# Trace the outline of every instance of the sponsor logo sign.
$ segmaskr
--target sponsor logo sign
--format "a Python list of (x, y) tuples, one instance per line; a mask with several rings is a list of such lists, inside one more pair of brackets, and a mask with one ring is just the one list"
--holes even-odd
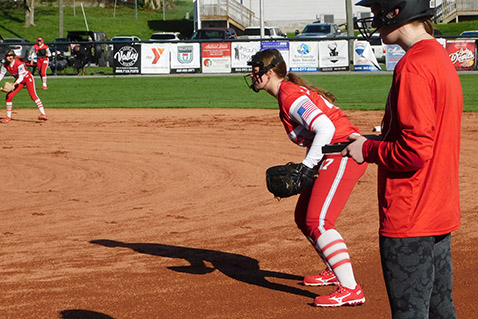
[(278, 49), (280, 52), (284, 60), (288, 66), (290, 65), (289, 60), (289, 41), (262, 41), (261, 44), (261, 51), (267, 49)]
[(449, 55), (450, 59), (457, 70), (474, 70), (476, 63), (475, 55), (476, 56), (476, 40), (463, 40), (447, 40), (446, 45), (446, 49)]
[(140, 57), (141, 53), (141, 45), (114, 45), (113, 50), (113, 70), (115, 74), (139, 74), (141, 67), (141, 61)]
[(354, 50), (354, 71), (381, 71), (380, 67), (373, 51), (368, 41), (355, 41)]
[(141, 73), (146, 74), (166, 74), (170, 73), (170, 48), (171, 44), (169, 43), (160, 44), (160, 43), (151, 44), (147, 44), (143, 43), (141, 53), (142, 51), (141, 57), (142, 61), (141, 66)]
[(318, 71), (318, 65), (319, 49), (318, 42), (290, 42), (289, 70), (295, 72), (314, 72)]
[(386, 45), (386, 70), (390, 71), (394, 70), (398, 62), (405, 54), (406, 52), (398, 45), (394, 44), (392, 45)]
[(202, 73), (231, 73), (231, 43), (227, 42), (214, 42), (212, 43), (202, 43)]
[(319, 71), (344, 71), (349, 70), (349, 61), (348, 44), (347, 40), (339, 40), (335, 41), (323, 41), (319, 42)]
[(200, 47), (199, 43), (173, 43), (170, 48), (171, 52), (171, 73), (191, 73), (200, 72), (201, 65), (200, 54)]
[(251, 67), (247, 65), (247, 62), (251, 60), (252, 56), (260, 50), (260, 42), (256, 41), (252, 42), (235, 42), (231, 43), (231, 51), (232, 55), (231, 58), (232, 72), (251, 72)]

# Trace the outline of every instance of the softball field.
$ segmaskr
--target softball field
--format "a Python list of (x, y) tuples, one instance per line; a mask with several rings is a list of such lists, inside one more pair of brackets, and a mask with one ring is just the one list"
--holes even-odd
[[(376, 167), (371, 165), (355, 189), (336, 225), (348, 244), (357, 281), (364, 287), (366, 302), (363, 306), (326, 309), (311, 306), (314, 296), (332, 291), (333, 287), (306, 287), (301, 284), (302, 277), (323, 270), (323, 265), (313, 249), (293, 223), (293, 210), (297, 197), (276, 201), (265, 187), (265, 169), (270, 166), (303, 159), (304, 151), (289, 141), (279, 120), (277, 110), (209, 109), (47, 109), (49, 120), (43, 123), (35, 121), (38, 111), (33, 109), (14, 109), (13, 121), (0, 127), (1, 141), (0, 319), (135, 319), (178, 318), (182, 319), (307, 318), (382, 319), (390, 316), (380, 265), (378, 246), (378, 218), (376, 194)], [(476, 193), (478, 189), (478, 113), (464, 113), (462, 129), (461, 185), (462, 225), (452, 236), (454, 267), (454, 299), (459, 318), (475, 318), (478, 310), (474, 292), (478, 290), (477, 270), (478, 204)], [(359, 126), (364, 134), (371, 134), (373, 126), (380, 125), (382, 111), (345, 111), (353, 123)]]

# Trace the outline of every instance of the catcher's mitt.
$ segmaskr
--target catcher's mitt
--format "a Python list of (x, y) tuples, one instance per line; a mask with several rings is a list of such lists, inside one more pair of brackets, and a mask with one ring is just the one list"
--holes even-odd
[(301, 163), (297, 164), (290, 162), (284, 165), (274, 166), (267, 169), (266, 174), (266, 181), (268, 190), (276, 197), (281, 198), (286, 198), (298, 194), (313, 184), (314, 180), (318, 175), (318, 170), (309, 168)]
[(13, 83), (9, 82), (5, 82), (3, 88), (2, 86), (1, 91), (6, 92), (10, 92), (14, 90), (15, 86)]

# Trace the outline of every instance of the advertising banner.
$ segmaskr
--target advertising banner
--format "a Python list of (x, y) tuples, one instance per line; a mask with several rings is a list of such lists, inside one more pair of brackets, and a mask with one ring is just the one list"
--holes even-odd
[(368, 41), (357, 40), (354, 44), (354, 71), (381, 71), (380, 67), (373, 51)]
[(396, 65), (400, 59), (404, 56), (406, 52), (398, 45), (394, 44), (395, 45), (386, 45), (386, 70), (391, 71), (393, 71)]
[(289, 70), (295, 72), (314, 72), (318, 71), (318, 65), (319, 49), (318, 42), (289, 42), (290, 49), (289, 54)]
[(461, 40), (447, 40), (446, 45), (446, 49), (452, 62), (457, 70), (473, 70), (475, 67), (476, 44), (476, 40), (459, 39)]
[(261, 44), (261, 51), (267, 49), (278, 49), (287, 65), (289, 66), (289, 41), (262, 41)]
[(200, 72), (201, 63), (200, 54), (200, 47), (199, 43), (186, 43), (188, 44), (173, 43), (170, 48), (171, 52), (170, 54), (171, 60), (171, 73), (191, 73)]
[(231, 43), (232, 47), (232, 72), (251, 72), (251, 67), (247, 65), (247, 62), (250, 61), (252, 56), (260, 50), (260, 42), (256, 41), (252, 42), (235, 42)]
[(337, 41), (323, 41), (319, 42), (319, 71), (345, 71), (349, 70), (349, 63), (348, 40), (339, 40)]
[(202, 73), (227, 73), (231, 72), (231, 42), (213, 42), (211, 43), (202, 43)]
[(141, 53), (141, 73), (146, 74), (170, 74), (170, 43), (163, 43), (147, 44), (143, 43)]
[(127, 45), (115, 44), (113, 47), (113, 70), (114, 74), (139, 74), (141, 69), (141, 45)]

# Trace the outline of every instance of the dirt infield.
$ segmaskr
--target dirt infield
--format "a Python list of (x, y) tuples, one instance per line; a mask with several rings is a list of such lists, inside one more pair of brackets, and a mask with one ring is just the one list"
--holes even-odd
[[(295, 226), (292, 213), (297, 197), (277, 202), (265, 189), (264, 170), (271, 165), (303, 160), (303, 151), (289, 141), (277, 116), (277, 110), (172, 109), (110, 110), (49, 110), (50, 121), (43, 123), (36, 122), (37, 110), (19, 109), (13, 115), (16, 120), (0, 126), (2, 138), (1, 148), (0, 317), (10, 319), (62, 319), (237, 318), (319, 318), (329, 317), (362, 319), (389, 318), (390, 314), (381, 272), (378, 249), (378, 218), (376, 195), (376, 167), (371, 165), (355, 189), (336, 225), (348, 244), (358, 282), (363, 285), (367, 301), (363, 306), (332, 309), (315, 308), (311, 304), (316, 295), (331, 292), (331, 287), (305, 287), (300, 284), (302, 277), (322, 270), (323, 266), (313, 249)], [(478, 310), (473, 291), (478, 291), (476, 242), (478, 238), (477, 169), (478, 113), (465, 113), (463, 119), (461, 172), (462, 228), (453, 234), (454, 282), (454, 297), (459, 318), (474, 318)], [(369, 135), (374, 126), (380, 124), (382, 112), (346, 112), (352, 121)]]

